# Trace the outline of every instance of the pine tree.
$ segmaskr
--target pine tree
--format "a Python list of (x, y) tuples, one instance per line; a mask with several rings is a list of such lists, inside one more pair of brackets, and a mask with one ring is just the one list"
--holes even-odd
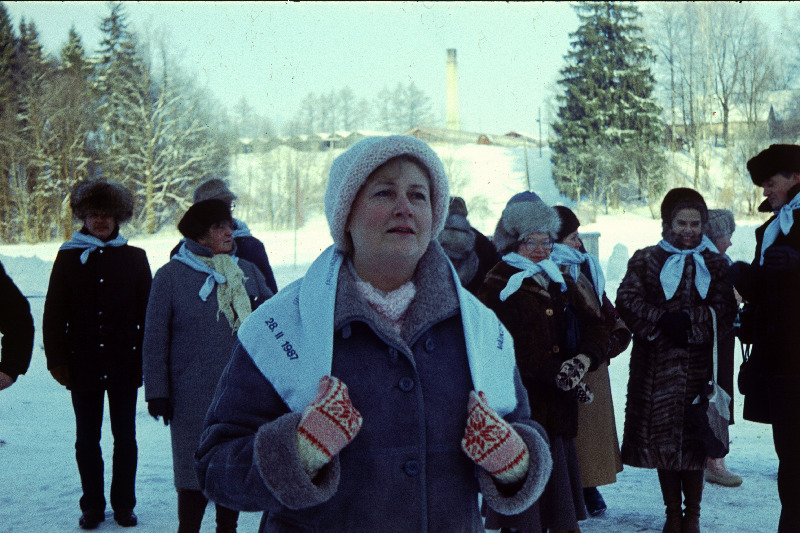
[(636, 24), (640, 16), (637, 6), (628, 2), (588, 1), (574, 5), (580, 21), (579, 29), (571, 34), (572, 42), (559, 82), (565, 91), (559, 98), (558, 120), (552, 126), (557, 138), (552, 144), (553, 175), (562, 193), (579, 200), (586, 195), (596, 202), (602, 199), (612, 204), (623, 198), (659, 196), (662, 183), (653, 179), (666, 162), (660, 145), (664, 132), (659, 109), (652, 97), (654, 79), (650, 69), (655, 57), (644, 41), (641, 28)]

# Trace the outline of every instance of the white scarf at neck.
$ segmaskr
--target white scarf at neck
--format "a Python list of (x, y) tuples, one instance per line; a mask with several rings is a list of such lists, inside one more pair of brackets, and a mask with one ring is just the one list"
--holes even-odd
[(599, 262), (596, 257), (590, 254), (582, 252), (565, 244), (555, 243), (550, 257), (556, 264), (569, 266), (569, 271), (572, 278), (577, 281), (580, 274), (582, 264), (587, 262), (589, 269), (592, 283), (601, 303), (605, 289), (605, 279), (601, 268)]
[(529, 259), (517, 253), (512, 252), (502, 257), (502, 260), (511, 266), (522, 270), (510, 277), (505, 287), (500, 293), (499, 297), (501, 301), (505, 301), (520, 288), (524, 280), (537, 274), (543, 272), (553, 281), (560, 284), (562, 293), (567, 290), (567, 286), (562, 274), (559, 269), (557, 264), (551, 259), (546, 259), (535, 263)]
[(775, 242), (780, 232), (787, 235), (791, 229), (794, 221), (793, 211), (800, 208), (800, 193), (797, 193), (792, 200), (774, 212), (776, 216), (765, 230), (762, 243), (760, 260), (759, 264), (763, 265), (764, 259), (764, 251)]
[[(239, 329), (238, 338), (256, 365), (292, 411), (301, 412), (314, 399), (320, 378), (331, 373), (333, 360), (334, 320), (336, 293), (340, 268), (343, 262), (343, 254), (330, 246), (312, 263), (306, 275), (280, 291), (252, 313)], [(502, 417), (516, 408), (514, 377), (515, 357), (511, 336), (496, 316), (462, 286), (453, 267), (448, 261), (458, 296), (468, 360), (474, 388), (486, 392), (490, 404)], [(372, 379), (366, 374), (362, 379)]]
[(683, 274), (686, 256), (692, 255), (695, 263), (695, 276), (694, 283), (702, 299), (706, 298), (710, 285), (711, 275), (700, 252), (707, 250), (716, 249), (708, 237), (704, 235), (699, 245), (692, 249), (679, 249), (662, 239), (657, 245), (671, 254), (664, 264), (660, 273), (660, 279), (666, 300), (670, 300), (676, 292)]
[(91, 235), (77, 231), (73, 233), (71, 240), (66, 242), (61, 245), (60, 250), (77, 249), (84, 249), (84, 251), (80, 256), (80, 262), (85, 265), (90, 254), (99, 248), (108, 247), (119, 247), (127, 244), (127, 240), (122, 237), (118, 234), (115, 238), (108, 241), (103, 241)]

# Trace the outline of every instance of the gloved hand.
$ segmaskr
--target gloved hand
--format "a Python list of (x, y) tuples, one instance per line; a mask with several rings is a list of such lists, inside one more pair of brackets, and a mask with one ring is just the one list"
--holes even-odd
[(573, 358), (563, 362), (556, 377), (556, 384), (559, 389), (566, 391), (574, 389), (584, 376), (588, 369), (591, 363), (589, 357), (583, 354), (579, 354)]
[(689, 316), (683, 311), (673, 311), (664, 313), (658, 321), (657, 325), (667, 337), (673, 341), (677, 347), (682, 348), (688, 347), (688, 339), (691, 323)]
[(462, 450), (474, 463), (483, 468), (499, 482), (503, 484), (513, 483), (524, 478), (528, 471), (529, 461), (529, 452), (523, 440), (510, 424), (504, 420), (489, 406), (484, 392), (470, 391), (468, 403), (468, 419), (461, 445)]
[(800, 268), (800, 252), (788, 246), (773, 246), (768, 247), (764, 252), (764, 256), (763, 267), (768, 270), (776, 271), (797, 270)]
[(594, 397), (592, 392), (587, 383), (581, 379), (575, 388), (576, 396), (579, 402), (586, 404), (592, 403)]
[(355, 438), (362, 425), (362, 417), (350, 401), (346, 385), (335, 377), (324, 376), (320, 381), (317, 395), (304, 411), (297, 429), (296, 440), (299, 455), (304, 468), (311, 478), (340, 451)]
[(168, 398), (155, 398), (147, 401), (149, 414), (157, 421), (161, 416), (166, 427), (172, 419), (174, 414), (173, 408)]
[(613, 330), (609, 335), (607, 358), (611, 358), (623, 352), (628, 346), (632, 338), (632, 334), (630, 330), (626, 328), (620, 328)]
[(49, 370), (53, 378), (60, 384), (65, 387), (69, 387), (70, 377), (69, 365), (63, 364), (65, 365), (59, 365)]

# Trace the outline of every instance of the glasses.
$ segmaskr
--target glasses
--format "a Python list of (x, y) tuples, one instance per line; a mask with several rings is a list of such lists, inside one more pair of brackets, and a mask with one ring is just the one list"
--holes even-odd
[(233, 212), (235, 210), (236, 206), (236, 202), (234, 201), (233, 200), (230, 204), (230, 211)]
[(522, 242), (520, 246), (528, 252), (532, 252), (541, 246), (543, 250), (551, 250), (553, 246), (553, 241), (550, 239), (537, 240), (535, 239), (530, 239)]

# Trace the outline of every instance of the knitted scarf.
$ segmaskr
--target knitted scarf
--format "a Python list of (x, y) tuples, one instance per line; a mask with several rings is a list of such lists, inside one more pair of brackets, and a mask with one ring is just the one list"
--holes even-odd
[(208, 298), (215, 285), (217, 285), (217, 321), (220, 313), (224, 314), (232, 330), (232, 334), (237, 332), (241, 324), (250, 314), (252, 310), (250, 300), (245, 288), (245, 280), (244, 273), (238, 265), (238, 258), (228, 254), (216, 254), (211, 257), (199, 256), (189, 251), (184, 243), (172, 260), (178, 261), (197, 271), (208, 275), (199, 292), (199, 296), (204, 303)]
[(349, 268), (355, 279), (358, 292), (371, 307), (399, 333), (400, 333), (406, 313), (416, 293), (416, 288), (413, 281), (409, 281), (393, 291), (386, 293), (374, 287), (368, 282), (361, 280), (353, 267), (351, 262), (348, 262)]
[(572, 278), (577, 281), (580, 274), (582, 264), (586, 262), (590, 270), (591, 280), (598, 297), (601, 302), (605, 288), (605, 279), (601, 268), (599, 262), (596, 257), (592, 255), (563, 244), (555, 243), (550, 258), (556, 264), (569, 266), (569, 271)]
[(793, 199), (778, 210), (774, 211), (775, 217), (765, 230), (762, 243), (760, 260), (759, 264), (763, 265), (765, 250), (775, 242), (780, 232), (787, 235), (791, 229), (794, 221), (793, 211), (800, 208), (800, 192)]
[(80, 262), (85, 265), (90, 254), (99, 248), (108, 247), (119, 247), (127, 244), (127, 240), (119, 235), (113, 239), (107, 241), (103, 241), (91, 235), (77, 231), (73, 233), (70, 241), (64, 242), (58, 250), (79, 249), (84, 249), (84, 251), (80, 256)]
[(701, 253), (702, 251), (716, 249), (708, 237), (704, 235), (699, 245), (692, 249), (679, 249), (662, 239), (657, 245), (671, 254), (664, 264), (660, 273), (660, 279), (666, 300), (670, 300), (676, 292), (683, 274), (686, 257), (691, 254), (695, 263), (695, 276), (694, 283), (702, 299), (706, 298), (710, 286), (711, 276)]
[[(256, 365), (292, 411), (301, 412), (314, 399), (320, 378), (331, 373), (333, 352), (335, 300), (340, 268), (345, 257), (331, 245), (312, 263), (305, 276), (284, 288), (254, 311), (239, 329), (238, 338)], [(515, 409), (516, 403), (514, 379), (515, 359), (513, 345), (510, 335), (496, 316), (462, 286), (453, 267), (448, 261), (459, 301), (468, 361), (474, 388), (485, 392), (493, 409), (503, 417)]]
[(501, 301), (505, 301), (520, 288), (525, 279), (541, 272), (545, 274), (553, 281), (560, 284), (562, 293), (567, 290), (567, 286), (562, 274), (559, 269), (557, 264), (551, 259), (546, 259), (535, 263), (529, 259), (517, 253), (512, 252), (502, 257), (502, 260), (511, 266), (522, 270), (510, 277), (505, 287), (500, 293), (499, 297)]

